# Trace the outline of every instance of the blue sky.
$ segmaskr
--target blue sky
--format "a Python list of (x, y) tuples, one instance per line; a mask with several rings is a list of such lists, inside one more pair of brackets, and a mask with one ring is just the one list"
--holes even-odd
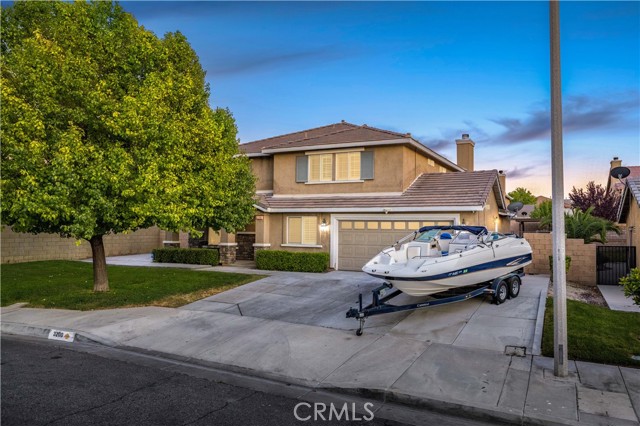
[[(468, 132), (476, 143), (476, 169), (500, 169), (508, 171), (508, 190), (523, 185), (536, 194), (551, 195), (548, 104), (550, 99), (548, 6), (546, 2), (477, 2), (319, 2), (122, 2), (124, 8), (135, 15), (140, 24), (159, 35), (178, 30), (185, 34), (200, 58), (212, 90), (211, 105), (230, 108), (236, 118), (241, 143), (344, 120), (413, 134), (423, 143), (455, 161), (455, 137)], [(569, 2), (561, 2), (561, 32), (564, 115), (565, 191), (585, 185), (590, 179), (604, 184), (611, 158), (618, 155), (626, 165), (640, 165), (640, 2)]]

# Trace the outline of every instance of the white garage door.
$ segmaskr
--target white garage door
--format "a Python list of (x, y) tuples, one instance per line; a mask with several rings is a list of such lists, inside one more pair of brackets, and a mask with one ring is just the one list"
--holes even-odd
[(339, 220), (338, 253), (338, 269), (360, 271), (364, 265), (384, 248), (390, 246), (400, 239), (423, 226), (442, 225), (452, 225), (453, 221), (436, 221), (394, 220)]

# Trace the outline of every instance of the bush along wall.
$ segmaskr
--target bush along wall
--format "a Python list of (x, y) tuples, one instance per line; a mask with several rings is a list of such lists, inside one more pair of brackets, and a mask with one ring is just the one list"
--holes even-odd
[(179, 248), (161, 248), (159, 249), (154, 249), (152, 253), (154, 262), (165, 263), (173, 263), (196, 264), (217, 266), (219, 263), (219, 254), (218, 250), (214, 249)]
[(329, 265), (329, 254), (323, 252), (319, 253), (303, 252), (276, 251), (268, 250), (261, 250), (256, 253), (256, 265), (257, 269), (302, 272), (323, 272), (327, 270)]

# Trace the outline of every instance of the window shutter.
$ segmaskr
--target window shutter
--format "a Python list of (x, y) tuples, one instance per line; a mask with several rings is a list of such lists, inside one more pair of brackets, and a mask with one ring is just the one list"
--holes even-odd
[(308, 161), (306, 156), (297, 156), (296, 159), (296, 182), (307, 182), (308, 178)]
[(370, 179), (369, 180), (374, 178), (374, 158), (373, 151), (364, 151), (360, 153), (361, 163), (360, 178), (364, 180)]

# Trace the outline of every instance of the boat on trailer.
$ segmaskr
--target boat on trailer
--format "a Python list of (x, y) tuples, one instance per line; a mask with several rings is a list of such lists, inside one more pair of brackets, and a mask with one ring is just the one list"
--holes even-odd
[(525, 239), (514, 235), (488, 231), (485, 227), (475, 226), (448, 226), (429, 226), (423, 227), (402, 239), (392, 246), (384, 249), (362, 268), (365, 273), (384, 280), (399, 290), (411, 296), (426, 296), (462, 287), (490, 281), (522, 269), (532, 262), (532, 248)]

